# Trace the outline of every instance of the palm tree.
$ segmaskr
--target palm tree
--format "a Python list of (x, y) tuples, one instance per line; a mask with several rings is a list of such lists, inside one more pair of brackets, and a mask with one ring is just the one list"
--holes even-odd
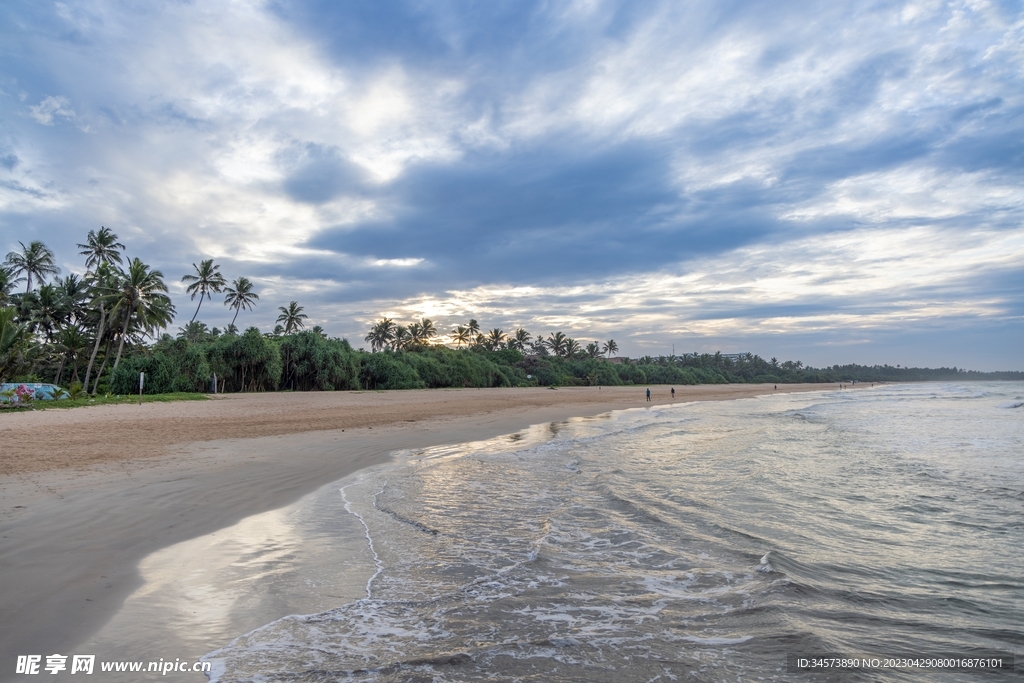
[(78, 326), (70, 326), (61, 330), (57, 338), (56, 348), (62, 354), (60, 363), (54, 384), (60, 385), (65, 366), (70, 362), (73, 367), (68, 382), (78, 380), (78, 368), (82, 356), (89, 346), (88, 339)]
[(46, 338), (47, 342), (51, 342), (54, 335), (58, 332), (60, 327), (67, 319), (65, 303), (60, 289), (52, 284), (45, 284), (38, 289), (31, 320), (31, 327), (37, 332), (41, 330)]
[(385, 317), (372, 326), (369, 334), (365, 337), (365, 341), (371, 344), (372, 351), (376, 352), (386, 347), (392, 341), (396, 324), (389, 318)]
[(205, 297), (212, 300), (212, 293), (220, 293), (226, 285), (226, 280), (219, 272), (219, 266), (214, 264), (212, 259), (208, 259), (201, 262), (198, 266), (194, 263), (195, 274), (187, 274), (181, 278), (181, 282), (193, 282), (186, 288), (186, 292), (190, 294), (193, 301), (199, 295), (200, 301), (191, 321), (195, 320)]
[(72, 273), (62, 279), (56, 280), (54, 283), (60, 292), (63, 302), (66, 317), (65, 324), (83, 325), (89, 316), (87, 301), (89, 297), (88, 283), (76, 274)]
[(291, 301), (287, 307), (279, 307), (281, 313), (276, 320), (276, 322), (284, 324), (284, 334), (290, 334), (304, 328), (304, 320), (309, 317), (301, 311), (305, 309), (295, 301)]
[(15, 284), (15, 280), (12, 274), (7, 268), (0, 264), (0, 306), (7, 306), (10, 300), (11, 291)]
[(544, 343), (547, 348), (556, 356), (561, 356), (565, 354), (565, 346), (568, 339), (564, 333), (559, 331), (550, 335)]
[(19, 323), (16, 319), (16, 309), (12, 307), (0, 307), (0, 383), (12, 376), (31, 369), (31, 361), (26, 356), (26, 350), (31, 338), (30, 333), (26, 325)]
[(98, 305), (100, 314), (92, 353), (89, 360), (83, 385), (88, 392), (89, 382), (95, 360), (104, 335), (108, 314), (107, 304), (111, 295), (117, 290), (117, 280), (123, 275), (117, 267), (113, 267), (107, 262), (101, 262), (94, 271), (87, 273), (85, 281), (88, 288), (92, 304)]
[(394, 329), (392, 339), (392, 349), (396, 351), (402, 350), (408, 347), (412, 341), (412, 337), (409, 328), (398, 324)]
[(253, 285), (249, 279), (244, 277), (239, 277), (230, 286), (225, 288), (226, 297), (224, 304), (236, 311), (230, 325), (234, 325), (235, 321), (240, 310), (244, 309), (250, 311), (254, 308), (255, 302), (260, 298), (256, 293), (252, 291)]
[(113, 368), (117, 368), (123, 352), (124, 342), (128, 335), (130, 325), (134, 322), (142, 332), (149, 332), (170, 322), (174, 314), (174, 307), (166, 294), (168, 290), (160, 270), (152, 270), (137, 257), (129, 262), (127, 270), (120, 279), (117, 292), (112, 296), (114, 303), (110, 315), (123, 317), (124, 321), (120, 336), (118, 351)]
[(424, 343), (428, 343), (431, 338), (437, 335), (437, 332), (434, 324), (430, 319), (424, 318), (420, 322), (421, 338)]
[(468, 345), (471, 340), (471, 333), (466, 327), (459, 325), (451, 332), (452, 338), (456, 343), (457, 347), (460, 347), (464, 343)]
[(185, 327), (179, 328), (178, 339), (186, 340), (191, 343), (195, 343), (204, 341), (210, 338), (211, 334), (206, 324), (200, 321), (191, 321)]
[(91, 269), (103, 263), (109, 264), (116, 263), (120, 265), (122, 261), (120, 251), (125, 249), (125, 245), (117, 241), (119, 237), (109, 229), (101, 226), (99, 232), (89, 230), (86, 243), (77, 245), (81, 250), (79, 254), (87, 257), (85, 263), (87, 269)]
[(5, 263), (11, 275), (16, 276), (25, 275), (27, 282), (26, 293), (32, 290), (33, 276), (41, 283), (46, 276), (59, 274), (59, 269), (55, 264), (53, 252), (40, 241), (33, 241), (27, 247), (19, 241), (22, 248), (21, 252), (12, 251), (7, 254)]
[(478, 322), (474, 319), (470, 319), (466, 327), (469, 332), (471, 337), (474, 337), (480, 333), (480, 327)]
[(417, 344), (422, 343), (423, 337), (423, 333), (421, 324), (415, 322), (410, 324), (408, 328), (409, 340), (411, 344)]
[(565, 343), (565, 357), (573, 357), (581, 353), (581, 347), (577, 340), (570, 338), (566, 338)]
[(519, 351), (524, 352), (532, 336), (525, 329), (520, 327), (516, 331), (513, 337), (510, 338), (507, 343), (508, 347)]
[(603, 346), (603, 352), (610, 358), (612, 354), (616, 353), (619, 349), (618, 345), (613, 339), (609, 339)]
[(493, 328), (486, 337), (486, 345), (489, 350), (493, 351), (499, 349), (502, 343), (507, 338), (504, 332), (498, 328)]
[(587, 344), (584, 351), (589, 358), (597, 358), (601, 353), (601, 348), (599, 342), (592, 342)]

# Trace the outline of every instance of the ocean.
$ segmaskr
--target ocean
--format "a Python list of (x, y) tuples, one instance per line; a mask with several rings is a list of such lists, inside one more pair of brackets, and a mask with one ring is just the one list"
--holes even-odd
[[(1024, 383), (925, 383), (779, 395), (732, 401), (677, 404), (541, 425), (490, 441), (398, 453), (398, 463), (359, 472), (292, 512), (287, 532), (288, 564), (311, 563), (300, 572), (260, 571), (246, 585), (254, 594), (302, 590), (319, 609), (266, 624), (208, 655), (215, 681), (895, 681), (1020, 680), (1021, 672), (899, 668), (971, 657), (1020, 657), (1024, 651)], [(858, 661), (853, 670), (794, 670), (798, 656), (828, 666), (838, 657)]]

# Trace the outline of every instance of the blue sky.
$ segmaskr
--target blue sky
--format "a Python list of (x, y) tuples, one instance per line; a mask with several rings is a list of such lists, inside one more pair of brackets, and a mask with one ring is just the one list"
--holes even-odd
[[(819, 365), (849, 362), (1018, 369), (1024, 333), (1024, 11), (1019, 3), (971, 2), (433, 2), (351, 1), (60, 2), (11, 0), (0, 6), (0, 250), (40, 238), (55, 251), (64, 273), (84, 269), (74, 245), (102, 225), (115, 229), (129, 250), (167, 275), (183, 323), (193, 310), (178, 279), (201, 259), (214, 257), (227, 277), (247, 276), (255, 282), (262, 302), (238, 322), (271, 328), (279, 306), (298, 299), (316, 324), (359, 345), (371, 322), (384, 314), (404, 322), (430, 316), (442, 330), (475, 317), (486, 328), (562, 331), (583, 341), (614, 339), (630, 355), (699, 351), (747, 351)], [(201, 319), (221, 327), (231, 319), (224, 306), (204, 304)]]

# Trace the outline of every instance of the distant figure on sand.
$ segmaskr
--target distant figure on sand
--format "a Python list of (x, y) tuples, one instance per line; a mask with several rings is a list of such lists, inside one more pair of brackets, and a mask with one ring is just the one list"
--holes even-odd
[(674, 388), (675, 387), (671, 388), (671, 396), (674, 401), (675, 394), (675, 392)]
[(648, 402), (651, 401), (651, 392), (649, 388), (647, 388), (646, 393), (646, 399)]

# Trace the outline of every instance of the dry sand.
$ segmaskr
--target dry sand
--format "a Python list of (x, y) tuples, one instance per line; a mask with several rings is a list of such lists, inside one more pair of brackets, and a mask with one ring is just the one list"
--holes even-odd
[[(384, 462), (396, 450), (481, 440), (540, 423), (624, 409), (671, 403), (669, 387), (655, 386), (648, 404), (642, 387), (535, 389), (492, 389), (233, 395), (202, 401), (124, 405), (0, 414), (0, 681), (12, 678), (17, 654), (69, 653), (111, 618), (140, 582), (137, 566), (141, 559), (158, 549), (229, 526), (243, 518), (287, 505), (321, 486), (369, 465)], [(773, 385), (711, 385), (676, 388), (675, 402), (734, 399), (774, 393)], [(827, 390), (833, 385), (779, 385), (778, 392)]]

